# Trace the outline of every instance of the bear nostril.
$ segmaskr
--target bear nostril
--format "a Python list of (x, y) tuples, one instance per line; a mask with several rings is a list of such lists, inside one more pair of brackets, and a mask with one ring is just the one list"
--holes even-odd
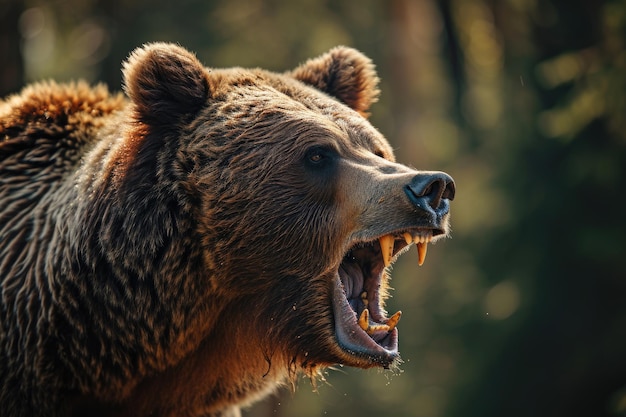
[(445, 189), (445, 182), (441, 179), (435, 179), (430, 183), (429, 183), (423, 191), (418, 197), (426, 197), (429, 205), (435, 210), (439, 205)]
[(449, 181), (446, 181), (445, 188), (442, 197), (443, 199), (447, 199), (451, 201), (454, 199), (455, 195), (455, 182), (450, 177)]
[(408, 187), (415, 198), (427, 202), (430, 207), (435, 210), (440, 206), (442, 199), (453, 200), (455, 195), (455, 185), (453, 179), (448, 175), (441, 172), (436, 173), (422, 174), (415, 176)]

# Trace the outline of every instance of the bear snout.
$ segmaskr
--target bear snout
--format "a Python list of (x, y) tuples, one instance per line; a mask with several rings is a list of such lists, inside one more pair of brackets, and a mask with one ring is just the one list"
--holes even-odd
[(414, 206), (424, 211), (434, 214), (437, 218), (441, 218), (449, 212), (449, 202), (454, 199), (455, 193), (455, 183), (452, 177), (443, 172), (428, 172), (421, 173), (413, 177), (409, 184), (405, 185), (405, 193)]

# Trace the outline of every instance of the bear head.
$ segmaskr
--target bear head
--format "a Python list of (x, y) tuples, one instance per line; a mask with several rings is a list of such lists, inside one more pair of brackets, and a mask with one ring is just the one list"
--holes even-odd
[[(445, 173), (420, 172), (396, 163), (389, 143), (364, 117), (378, 94), (378, 79), (370, 60), (355, 50), (341, 46), (284, 74), (234, 68), (223, 70), (207, 70), (191, 52), (177, 46), (155, 43), (136, 50), (124, 66), (125, 90), (131, 99), (141, 138), (135, 146), (149, 148), (149, 140), (176, 142), (176, 164), (189, 206), (197, 221), (198, 244), (204, 249), (206, 291), (218, 291), (242, 308), (262, 331), (268, 350), (281, 349), (299, 365), (327, 365), (338, 363), (362, 367), (390, 365), (397, 356), (397, 330), (384, 327), (388, 320), (383, 307), (387, 282), (386, 267), (413, 242), (423, 254), (427, 243), (448, 233), (449, 202), (454, 196), (454, 183)], [(371, 330), (361, 328), (359, 320), (366, 309)], [(141, 164), (135, 160), (117, 168), (136, 169)], [(128, 151), (138, 159), (147, 149)]]
[[(129, 201), (145, 199), (149, 189), (152, 202), (124, 214), (127, 224), (140, 223), (152, 233), (126, 234), (126, 247), (116, 246), (127, 263), (151, 248), (166, 244), (179, 247), (178, 251), (152, 252), (176, 256), (175, 263), (194, 262), (181, 273), (171, 269), (164, 273), (173, 289), (183, 284), (199, 301), (176, 314), (196, 314), (200, 336), (183, 353), (204, 351), (203, 360), (215, 374), (226, 352), (239, 358), (222, 376), (242, 379), (248, 361), (263, 369), (258, 379), (280, 367), (292, 374), (301, 369), (312, 375), (325, 366), (341, 364), (363, 368), (393, 366), (398, 359), (398, 312), (389, 316), (383, 307), (388, 289), (388, 266), (402, 253), (415, 244), (422, 264), (428, 243), (449, 234), (449, 206), (455, 192), (454, 182), (446, 173), (418, 171), (396, 162), (390, 144), (367, 120), (368, 110), (378, 97), (378, 79), (371, 61), (353, 48), (339, 47), (288, 72), (276, 73), (258, 69), (206, 69), (192, 53), (175, 45), (154, 42), (134, 51), (124, 66), (125, 91), (130, 98), (133, 123), (127, 129), (125, 142), (114, 150), (108, 161), (112, 187)], [(175, 237), (176, 226), (186, 224), (186, 237)], [(199, 359), (188, 363), (188, 374), (199, 368)], [(227, 346), (216, 359), (214, 345)], [(139, 216), (152, 218), (151, 225)]]

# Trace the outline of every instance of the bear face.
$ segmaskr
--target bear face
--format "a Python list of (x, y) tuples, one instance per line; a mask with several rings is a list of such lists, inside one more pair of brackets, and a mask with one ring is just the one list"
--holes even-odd
[[(249, 403), (267, 394), (301, 370), (313, 376), (321, 368), (339, 363), (364, 368), (394, 366), (398, 359), (398, 313), (389, 316), (384, 308), (388, 279), (386, 267), (415, 243), (422, 264), (428, 243), (448, 234), (449, 205), (455, 194), (454, 182), (446, 173), (417, 171), (397, 163), (387, 141), (366, 119), (370, 105), (378, 98), (378, 80), (370, 60), (358, 52), (341, 46), (282, 75), (258, 69), (205, 69), (191, 52), (175, 45), (156, 43), (135, 50), (124, 66), (125, 91), (131, 100), (106, 116), (89, 131), (77, 164), (68, 164), (67, 172), (54, 180), (58, 197), (46, 216), (56, 231), (38, 246), (54, 243), (45, 270), (53, 297), (43, 316), (49, 321), (49, 330), (41, 330), (41, 346), (55, 345), (55, 351), (37, 359), (59, 375), (47, 378), (42, 390), (71, 393), (73, 414), (97, 411), (119, 415), (175, 414), (208, 415)], [(1, 167), (11, 162), (10, 139), (0, 146), (6, 152)], [(86, 136), (83, 125), (77, 122), (73, 132), (71, 138)]]
[[(182, 142), (192, 149), (179, 149), (190, 172), (186, 182), (191, 194), (201, 199), (200, 229), (211, 277), (222, 280), (214, 284), (237, 295), (258, 295), (259, 288), (295, 287), (294, 292), (303, 292), (307, 286), (322, 288), (321, 294), (310, 294), (311, 299), (319, 300), (328, 295), (328, 273), (343, 275), (343, 279), (332, 278), (334, 303), (336, 288), (354, 288), (349, 298), (359, 298), (368, 278), (381, 281), (373, 284), (369, 303), (373, 320), (386, 321), (378, 297), (384, 284), (382, 274), (385, 262), (373, 243), (382, 236), (392, 236), (392, 256), (401, 251), (408, 241), (432, 239), (447, 234), (448, 203), (454, 194), (454, 183), (443, 173), (418, 173), (394, 162), (393, 152), (387, 142), (362, 116), (377, 96), (377, 80), (370, 61), (351, 49), (339, 48), (283, 76), (259, 70), (215, 70), (207, 75), (199, 64), (177, 64), (174, 74), (163, 68), (160, 59), (168, 65), (187, 59), (186, 52), (168, 49), (158, 61), (144, 55), (156, 54), (161, 45), (153, 45), (147, 49), (137, 51), (126, 66), (127, 90), (143, 120), (152, 126), (173, 117), (193, 117)], [(339, 361), (357, 366), (388, 365), (396, 355), (395, 338), (390, 334), (373, 344), (366, 338), (353, 340), (354, 346), (344, 346), (326, 361), (328, 365)], [(433, 203), (421, 204), (404, 187), (432, 187)], [(197, 96), (197, 109), (183, 107), (191, 104), (189, 90)], [(351, 111), (328, 95), (334, 96), (356, 110)], [(314, 332), (316, 338), (332, 326)], [(141, 96), (156, 90), (163, 95)], [(327, 353), (336, 350), (328, 346), (321, 350)], [(178, 76), (183, 84), (171, 85)], [(353, 277), (347, 271), (362, 270)], [(223, 278), (219, 269), (229, 272)], [(318, 321), (329, 322), (327, 315)], [(153, 78), (160, 71), (162, 79)]]

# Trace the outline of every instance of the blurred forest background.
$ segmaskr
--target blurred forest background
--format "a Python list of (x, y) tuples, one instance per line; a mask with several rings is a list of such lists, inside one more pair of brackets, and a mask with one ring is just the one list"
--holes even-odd
[(132, 49), (147, 41), (174, 41), (194, 51), (207, 66), (257, 66), (283, 71), (340, 43), (356, 47), (375, 60), (381, 79), (382, 99), (373, 107), (371, 121), (390, 139), (400, 161), (422, 169), (445, 170), (456, 179), (458, 192), (453, 205), (453, 237), (430, 248), (426, 265), (418, 269), (416, 253), (406, 255), (395, 265), (389, 310), (403, 309), (399, 341), (404, 362), (401, 373), (338, 368), (329, 371), (315, 393), (307, 379), (302, 379), (295, 394), (286, 390), (244, 412), (247, 417), (274, 416), (390, 416), (405, 417), (626, 416), (626, 1), (591, 0), (277, 0), (0, 0), (0, 93), (17, 92), (25, 83), (46, 78), (103, 81), (113, 90), (121, 89), (120, 65)]

